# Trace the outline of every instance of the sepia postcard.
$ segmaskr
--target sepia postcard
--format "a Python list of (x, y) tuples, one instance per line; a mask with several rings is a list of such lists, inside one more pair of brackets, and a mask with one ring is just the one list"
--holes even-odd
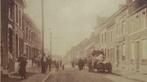
[(147, 82), (147, 0), (0, 0), (0, 66), (0, 82)]

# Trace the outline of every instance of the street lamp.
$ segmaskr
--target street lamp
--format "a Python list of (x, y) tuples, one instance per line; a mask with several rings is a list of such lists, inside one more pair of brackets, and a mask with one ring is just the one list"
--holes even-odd
[(44, 0), (41, 0), (41, 4), (42, 16), (42, 56), (44, 56)]

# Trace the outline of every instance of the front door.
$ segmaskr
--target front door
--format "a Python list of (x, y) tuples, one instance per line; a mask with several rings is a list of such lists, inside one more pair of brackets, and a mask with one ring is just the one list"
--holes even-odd
[(138, 41), (134, 44), (137, 45), (135, 47), (136, 51), (135, 49), (136, 59), (136, 70), (138, 73), (140, 66), (140, 42)]

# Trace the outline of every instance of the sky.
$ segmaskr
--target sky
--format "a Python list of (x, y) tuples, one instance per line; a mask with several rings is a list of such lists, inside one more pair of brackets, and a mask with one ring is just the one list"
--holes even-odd
[[(98, 16), (105, 17), (111, 16), (112, 14), (118, 10), (120, 4), (126, 3), (125, 2), (125, 0), (44, 0), (44, 22), (45, 20), (44, 26), (45, 24), (44, 28), (45, 34), (44, 32), (45, 38), (45, 48), (50, 49), (50, 29), (52, 32), (52, 51), (54, 54), (61, 55), (61, 56), (65, 55), (68, 50), (79, 43), (86, 38), (88, 38), (92, 32), (93, 32), (96, 25), (96, 20)], [(25, 11), (32, 19), (37, 26), (37, 28), (41, 29), (41, 0), (26, 0), (27, 7), (26, 7)]]

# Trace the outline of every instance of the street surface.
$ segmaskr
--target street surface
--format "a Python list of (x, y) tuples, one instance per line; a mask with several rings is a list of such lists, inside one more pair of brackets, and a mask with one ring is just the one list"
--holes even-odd
[(85, 70), (79, 71), (77, 70), (79, 69), (75, 69), (69, 68), (71, 69), (65, 69), (64, 71), (60, 71), (56, 72), (56, 71), (51, 74), (45, 82), (140, 82), (138, 81), (137, 81), (129, 79), (119, 76), (113, 74), (99, 73), (91, 73)]

